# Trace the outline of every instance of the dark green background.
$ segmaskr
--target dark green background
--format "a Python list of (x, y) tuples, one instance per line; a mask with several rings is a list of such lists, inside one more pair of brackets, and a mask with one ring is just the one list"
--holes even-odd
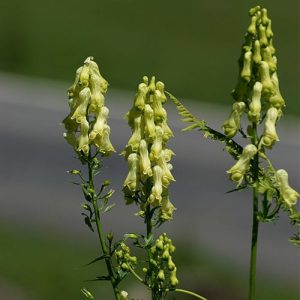
[(142, 75), (147, 74), (154, 74), (166, 83), (168, 90), (180, 97), (191, 98), (203, 101), (225, 103), (231, 102), (230, 92), (235, 85), (237, 74), (237, 63), (244, 34), (249, 24), (248, 9), (257, 4), (261, 4), (268, 8), (273, 23), (274, 41), (279, 62), (279, 74), (282, 92), (286, 100), (288, 113), (299, 114), (299, 0), (279, 1), (225, 1), (191, 0), (184, 1), (156, 0), (149, 1), (125, 0), (93, 1), (63, 0), (43, 1), (33, 0), (23, 1), (11, 0), (0, 3), (0, 70), (35, 76), (72, 81), (75, 68), (89, 55), (93, 55), (113, 88), (135, 89)]

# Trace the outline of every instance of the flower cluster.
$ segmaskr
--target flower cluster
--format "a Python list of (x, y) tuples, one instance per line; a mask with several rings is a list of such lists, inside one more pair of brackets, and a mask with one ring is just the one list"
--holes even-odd
[(104, 95), (107, 91), (108, 83), (101, 75), (97, 64), (93, 61), (93, 57), (88, 57), (85, 61), (83, 66), (77, 70), (75, 80), (72, 86), (68, 89), (70, 113), (63, 121), (66, 131), (63, 135), (67, 141), (74, 149), (76, 151), (86, 156), (89, 154), (90, 146), (94, 145), (98, 151), (105, 155), (109, 155), (110, 153), (115, 151), (110, 141), (110, 128), (107, 122), (109, 112), (108, 108), (104, 105)]
[[(229, 118), (223, 125), (225, 135), (230, 138), (234, 137), (240, 128), (240, 120), (243, 112), (247, 113), (249, 121), (253, 124), (259, 124), (263, 119), (265, 115), (264, 130), (260, 141), (259, 148), (263, 147), (270, 148), (279, 140), (276, 130), (276, 123), (278, 119), (282, 114), (282, 109), (286, 104), (280, 92), (277, 71), (277, 59), (275, 55), (275, 49), (273, 45), (273, 34), (271, 26), (271, 21), (268, 17), (266, 9), (257, 6), (250, 10), (251, 22), (246, 33), (239, 64), (240, 69), (239, 72), (238, 82), (232, 94), (235, 101), (232, 112)], [(248, 132), (251, 132), (251, 126), (248, 127)]]
[(172, 240), (168, 238), (165, 233), (160, 235), (151, 248), (151, 252), (150, 267), (149, 269), (145, 268), (142, 270), (150, 277), (148, 278), (158, 279), (153, 281), (158, 284), (160, 289), (169, 287), (173, 288), (177, 286), (179, 282), (176, 275), (177, 268), (173, 261), (172, 256), (175, 250), (175, 246), (173, 245)]
[[(248, 136), (252, 143), (246, 146), (235, 165), (228, 170), (229, 178), (234, 181), (240, 186), (251, 167), (251, 161), (256, 154), (266, 159), (265, 149), (271, 149), (275, 143), (279, 139), (276, 129), (276, 124), (282, 113), (282, 108), (285, 107), (285, 102), (280, 92), (277, 71), (277, 59), (275, 55), (275, 49), (273, 45), (273, 34), (271, 26), (271, 21), (268, 16), (267, 9), (256, 6), (250, 10), (251, 21), (246, 34), (239, 63), (239, 71), (238, 82), (232, 93), (235, 103), (233, 104), (232, 111), (228, 119), (224, 122), (223, 127), (225, 137), (232, 138), (236, 135), (238, 131), (242, 131), (240, 125), (243, 113), (247, 113), (250, 124), (247, 129)], [(269, 166), (272, 170), (267, 174), (272, 174), (272, 188), (267, 182), (267, 178), (263, 176), (263, 171), (260, 169), (259, 182), (260, 187), (267, 186), (270, 188), (259, 189), (265, 193), (271, 193), (274, 189), (278, 191), (280, 195), (280, 201), (286, 204), (290, 208), (295, 205), (299, 194), (288, 186), (288, 175), (286, 171), (282, 170), (276, 171), (273, 167)], [(257, 136), (257, 127), (262, 123), (264, 123), (261, 136)]]
[(116, 251), (115, 253), (118, 264), (123, 271), (129, 271), (133, 266), (137, 264), (137, 259), (135, 256), (131, 256), (130, 251), (130, 249), (123, 241), (120, 245), (120, 250)]
[(167, 99), (164, 90), (164, 84), (159, 81), (155, 82), (155, 77), (151, 78), (150, 83), (148, 77), (144, 76), (143, 82), (139, 84), (137, 93), (134, 100), (133, 106), (127, 114), (128, 123), (132, 129), (132, 134), (123, 153), (128, 162), (129, 171), (124, 183), (124, 191), (127, 203), (131, 203), (138, 194), (142, 211), (148, 205), (159, 208), (159, 220), (164, 221), (171, 219), (175, 208), (170, 201), (168, 193), (168, 187), (171, 181), (176, 181), (171, 173), (172, 165), (170, 164), (171, 156), (174, 155), (173, 151), (167, 148), (167, 142), (173, 134), (167, 123), (167, 114), (163, 106)]

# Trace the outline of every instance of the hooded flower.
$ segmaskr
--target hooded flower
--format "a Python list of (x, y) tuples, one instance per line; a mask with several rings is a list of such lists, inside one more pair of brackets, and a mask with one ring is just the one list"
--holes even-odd
[(115, 151), (109, 139), (110, 128), (107, 124), (109, 110), (104, 105), (104, 95), (107, 90), (108, 83), (101, 75), (97, 64), (94, 62), (92, 57), (88, 57), (85, 61), (83, 66), (79, 68), (76, 72), (75, 80), (72, 86), (68, 89), (70, 113), (63, 121), (66, 131), (67, 131), (64, 136), (68, 143), (77, 151), (87, 156), (91, 148), (91, 145), (95, 145), (98, 149), (97, 150), (108, 156), (111, 152)]
[(223, 125), (224, 133), (227, 137), (231, 138), (235, 136), (240, 126), (240, 122), (241, 116), (245, 108), (246, 107), (244, 102), (238, 102), (233, 104), (232, 111), (230, 115), (229, 119), (226, 120)]
[(260, 118), (261, 106), (261, 97), (262, 85), (260, 82), (256, 82), (253, 88), (253, 92), (251, 104), (250, 102), (249, 107), (248, 117), (251, 122), (259, 123), (258, 122)]
[(271, 148), (277, 140), (278, 142), (279, 140), (276, 130), (276, 123), (278, 116), (278, 112), (276, 108), (272, 107), (268, 109), (266, 117), (264, 131), (261, 140), (260, 144), (266, 147), (267, 148)]
[[(127, 114), (128, 123), (132, 129), (132, 134), (123, 153), (128, 162), (129, 168), (129, 173), (124, 183), (125, 189), (125, 197), (128, 203), (139, 202), (142, 212), (149, 205), (156, 208), (156, 217), (165, 216), (161, 220), (165, 221), (172, 218), (172, 214), (175, 209), (173, 205), (170, 201), (165, 201), (162, 205), (163, 189), (167, 192), (167, 188), (171, 182), (175, 180), (171, 172), (172, 166), (169, 162), (174, 152), (166, 147), (168, 140), (174, 135), (167, 122), (167, 114), (163, 106), (167, 99), (164, 90), (164, 85), (161, 81), (155, 82), (155, 76), (150, 80), (144, 75), (143, 82), (139, 84), (137, 93), (134, 99), (132, 107)], [(133, 172), (133, 166), (129, 161), (132, 157), (132, 153), (138, 159), (138, 164), (137, 169)], [(130, 183), (135, 181), (135, 185)]]
[(297, 201), (298, 196), (299, 198), (299, 193), (290, 187), (288, 181), (288, 174), (285, 170), (281, 169), (279, 170), (277, 170), (276, 175), (277, 183), (279, 187), (280, 195), (282, 199), (288, 206), (290, 208), (295, 205), (296, 205)]
[(236, 181), (238, 184), (238, 186), (242, 183), (245, 173), (249, 170), (250, 166), (250, 162), (251, 160), (257, 152), (257, 148), (252, 144), (246, 145), (239, 159), (234, 166), (230, 168), (227, 172), (229, 176), (232, 181)]

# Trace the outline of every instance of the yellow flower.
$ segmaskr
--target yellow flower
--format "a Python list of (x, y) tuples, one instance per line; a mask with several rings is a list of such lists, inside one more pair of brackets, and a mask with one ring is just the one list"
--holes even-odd
[(162, 141), (163, 131), (161, 127), (160, 126), (156, 126), (155, 129), (155, 137), (151, 148), (150, 155), (150, 160), (153, 161), (157, 160), (160, 156), (162, 149)]
[(262, 91), (263, 93), (268, 95), (272, 95), (274, 89), (272, 81), (271, 82), (269, 67), (268, 63), (264, 61), (261, 61), (259, 65), (259, 70), (262, 86), (263, 84)]
[(86, 155), (88, 155), (89, 151), (89, 137), (88, 139), (89, 124), (85, 117), (84, 119), (81, 120), (80, 129), (80, 135), (78, 141), (78, 147), (77, 151), (81, 151)]
[(144, 111), (145, 125), (145, 136), (149, 139), (151, 140), (152, 139), (155, 137), (155, 130), (154, 115), (153, 110), (149, 104), (146, 104), (145, 107)]
[(277, 182), (279, 186), (280, 195), (281, 197), (288, 206), (289, 207), (291, 208), (292, 206), (296, 205), (297, 201), (298, 196), (299, 198), (299, 193), (290, 187), (288, 183), (288, 174), (285, 170), (281, 169), (279, 170), (277, 170), (276, 175)]
[(126, 178), (124, 183), (124, 187), (128, 189), (130, 192), (134, 192), (139, 190), (139, 169), (138, 171), (139, 163), (139, 155), (135, 153), (131, 153), (128, 157), (127, 162), (128, 160), (128, 164), (129, 172)]
[(243, 66), (243, 68), (241, 72), (241, 76), (245, 81), (249, 82), (251, 78), (251, 63), (252, 53), (251, 51), (247, 51), (244, 55)]
[(87, 87), (86, 87), (82, 89), (79, 94), (79, 104), (71, 118), (72, 120), (75, 119), (77, 123), (81, 123), (82, 122), (86, 119), (87, 111), (87, 107), (89, 103), (91, 92), (90, 94), (90, 89)]
[(239, 159), (234, 165), (234, 166), (230, 168), (227, 172), (229, 174), (229, 178), (233, 181), (237, 182), (239, 187), (242, 182), (245, 174), (248, 170), (250, 167), (250, 162), (251, 160), (257, 152), (257, 150), (256, 146), (252, 144), (248, 144), (244, 149)]
[(280, 90), (279, 86), (279, 82), (278, 77), (276, 72), (275, 72), (271, 75), (271, 79), (273, 83), (274, 89), (274, 93), (269, 99), (270, 104), (274, 107), (278, 109), (280, 109), (285, 106), (285, 101), (282, 96)]
[(244, 102), (236, 102), (238, 103), (234, 103), (232, 107), (232, 111), (230, 115), (229, 119), (226, 120), (223, 125), (224, 133), (227, 137), (231, 138), (235, 136), (240, 126), (240, 122), (241, 116), (246, 106)]
[(265, 147), (270, 148), (273, 146), (276, 141), (280, 141), (279, 140), (276, 130), (276, 123), (278, 116), (278, 111), (276, 108), (272, 107), (268, 109), (265, 122), (264, 130), (260, 143), (260, 145), (264, 145)]
[(252, 100), (249, 106), (249, 107), (248, 117), (251, 122), (259, 123), (258, 122), (260, 118), (261, 106), (261, 97), (262, 85), (260, 82), (256, 82), (254, 85), (253, 90)]
[(144, 83), (140, 83), (138, 87), (138, 91), (135, 98), (134, 103), (135, 108), (136, 108), (141, 111), (144, 109), (145, 103), (146, 94), (148, 90), (147, 85)]
[(159, 166), (157, 165), (153, 167), (153, 186), (151, 190), (151, 193), (149, 197), (149, 202), (154, 206), (159, 206), (161, 202), (162, 198), (162, 189), (163, 191), (162, 182), (163, 171), (162, 168)]
[(109, 110), (106, 106), (102, 106), (98, 111), (97, 118), (92, 130), (89, 135), (89, 139), (92, 141), (93, 140), (98, 136), (102, 137), (104, 127), (106, 123), (108, 118)]
[(139, 147), (141, 139), (142, 139), (143, 126), (142, 121), (142, 116), (139, 116), (134, 119), (134, 124), (133, 133), (131, 137), (128, 142), (127, 146), (131, 146), (132, 150), (133, 151), (137, 151)]
[(112, 144), (111, 143), (109, 136), (110, 134), (110, 129), (109, 125), (105, 124), (101, 136), (98, 135), (94, 142), (95, 144), (101, 152), (105, 155), (109, 156), (112, 153), (110, 152), (115, 152), (115, 150)]
[(152, 176), (152, 172), (150, 159), (149, 158), (148, 147), (147, 143), (143, 138), (140, 143), (139, 151), (140, 153), (140, 171), (142, 179), (144, 180), (147, 178)]

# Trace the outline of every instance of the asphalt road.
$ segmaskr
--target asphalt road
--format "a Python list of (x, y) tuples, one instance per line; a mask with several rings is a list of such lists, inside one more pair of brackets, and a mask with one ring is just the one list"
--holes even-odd
[[(63, 129), (59, 124), (67, 113), (66, 89), (69, 84), (36, 80), (0, 74), (0, 200), (1, 205), (0, 214), (1, 222), (39, 228), (82, 239), (86, 238), (88, 234), (80, 215), (82, 197), (77, 187), (69, 183), (72, 179), (65, 171), (78, 167), (72, 151), (62, 138)], [(225, 172), (234, 162), (220, 145), (202, 138), (198, 132), (181, 133), (182, 124), (173, 107), (169, 104), (169, 119), (176, 136), (169, 142), (176, 155), (173, 160), (175, 182), (170, 187), (172, 200), (177, 208), (174, 220), (163, 227), (174, 239), (196, 240), (195, 248), (205, 247), (213, 254), (244, 267), (248, 266), (251, 226), (251, 195), (246, 192), (228, 194), (224, 193), (233, 188), (233, 183), (229, 181)], [(299, 250), (288, 242), (288, 238), (294, 231), (283, 213), (276, 224), (263, 224), (260, 231), (258, 257), (259, 271), (280, 278), (287, 278), (296, 284), (299, 279), (299, 269), (300, 263)], [(300, 158), (299, 121), (287, 117), (279, 123), (278, 131), (281, 140), (272, 152), (271, 157), (276, 168), (284, 168), (290, 173), (290, 184), (300, 192)], [(130, 108), (134, 92), (116, 91), (109, 91), (106, 102), (110, 109), (111, 141), (120, 153), (129, 138), (130, 133), (126, 122), (123, 118), (125, 112)], [(142, 221), (133, 215), (137, 208), (125, 206), (121, 192), (117, 192), (115, 197), (116, 207), (105, 220), (105, 228), (118, 232), (125, 227), (128, 233), (137, 228), (144, 230)], [(186, 101), (186, 105), (215, 128), (219, 128), (230, 111), (230, 104), (226, 107), (218, 107)], [(120, 155), (116, 154), (105, 162), (104, 177), (113, 179), (113, 187), (119, 191), (128, 169), (126, 163)]]

